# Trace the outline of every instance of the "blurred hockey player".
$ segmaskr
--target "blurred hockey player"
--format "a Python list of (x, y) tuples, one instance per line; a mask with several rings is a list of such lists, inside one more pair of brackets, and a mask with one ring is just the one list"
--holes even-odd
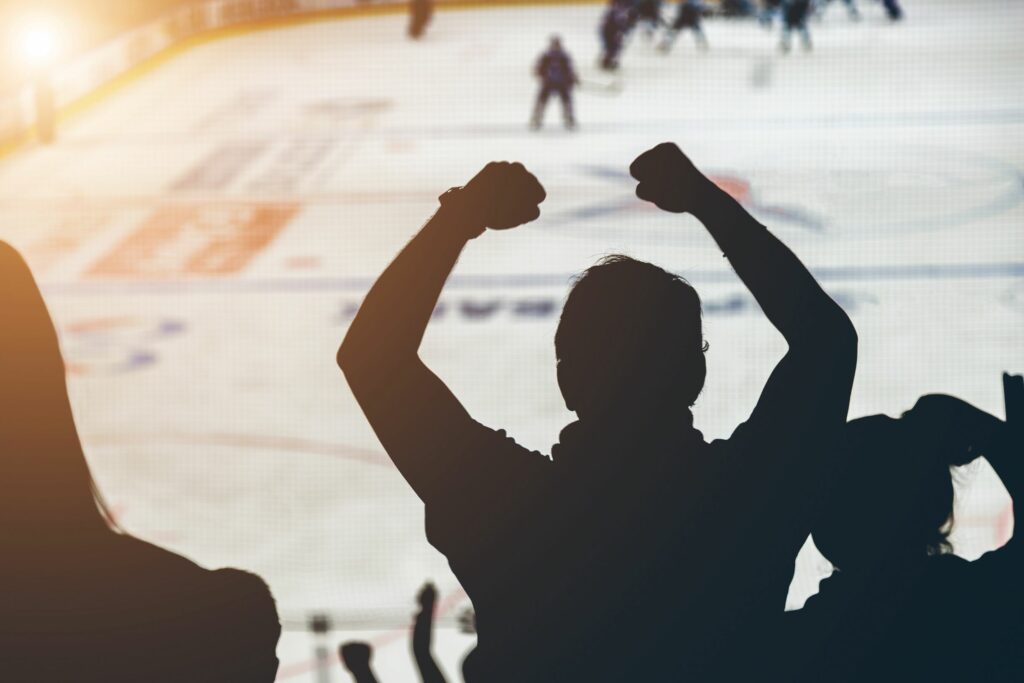
[(626, 35), (635, 23), (635, 10), (630, 1), (614, 0), (606, 10), (602, 18), (600, 29), (600, 34), (603, 50), (599, 66), (604, 70), (616, 70), (619, 65), (619, 58), (623, 49)]
[(662, 0), (637, 0), (635, 7), (636, 17), (636, 23), (643, 26), (645, 35), (649, 39), (653, 38), (656, 30), (665, 23), (662, 17)]
[(774, 20), (774, 18), (782, 12), (783, 0), (762, 0), (761, 5), (761, 9), (758, 15), (758, 19), (763, 26), (769, 29)]
[(677, 13), (675, 18), (658, 48), (662, 52), (669, 52), (680, 32), (688, 29), (693, 32), (698, 48), (703, 51), (708, 49), (707, 40), (702, 28), (702, 18), (705, 8), (701, 0), (681, 0), (678, 6)]
[(757, 15), (756, 9), (751, 0), (719, 0), (718, 14), (725, 17), (734, 18), (741, 18)]
[(903, 15), (901, 7), (899, 4), (898, 0), (882, 0), (882, 3), (890, 20), (897, 21), (901, 19)]
[(810, 12), (810, 0), (786, 0), (783, 7), (783, 26), (780, 51), (787, 54), (791, 47), (791, 37), (794, 30), (800, 34), (802, 46), (808, 51), (812, 48), (810, 35), (807, 25), (808, 16)]
[(410, 37), (416, 39), (420, 38), (424, 33), (432, 17), (434, 8), (433, 4), (433, 0), (410, 0), (410, 21), (408, 32)]
[(535, 68), (535, 74), (541, 81), (541, 88), (536, 101), (531, 121), (531, 127), (536, 130), (541, 127), (544, 113), (548, 100), (553, 94), (558, 96), (562, 102), (564, 122), (567, 129), (574, 129), (576, 125), (573, 109), (572, 91), (579, 81), (570, 57), (563, 47), (559, 36), (552, 36), (548, 49), (541, 55)]

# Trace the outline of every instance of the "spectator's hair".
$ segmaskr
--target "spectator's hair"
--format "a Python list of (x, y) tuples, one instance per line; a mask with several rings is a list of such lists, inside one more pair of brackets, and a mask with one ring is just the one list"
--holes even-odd
[(832, 475), (833, 479), (812, 533), (815, 543), (830, 561), (841, 569), (846, 565), (886, 557), (922, 557), (946, 554), (953, 550), (948, 538), (955, 522), (953, 474), (950, 463), (943, 453), (937, 452), (911, 430), (906, 422), (880, 415), (854, 420), (847, 424)]
[(641, 402), (645, 405), (671, 403), (692, 407), (703, 387), (706, 374), (700, 298), (695, 290), (682, 278), (654, 265), (621, 255), (610, 255), (581, 274), (574, 282), (563, 309), (555, 337), (555, 349), (559, 367), (559, 381), (569, 409), (593, 411)]
[(216, 655), (219, 661), (233, 663), (224, 680), (267, 681), (274, 681), (278, 664), (276, 648), (282, 630), (273, 596), (265, 581), (257, 575), (240, 569), (224, 568), (210, 573), (210, 593), (202, 600), (214, 610), (206, 621), (209, 631), (206, 635), (218, 643)]

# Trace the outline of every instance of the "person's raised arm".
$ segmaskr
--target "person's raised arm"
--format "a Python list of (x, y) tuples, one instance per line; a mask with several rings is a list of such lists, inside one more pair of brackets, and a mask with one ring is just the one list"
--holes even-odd
[(421, 590), (418, 596), (420, 610), (415, 616), (412, 639), (412, 649), (421, 680), (425, 683), (447, 683), (445, 678), (433, 656), (432, 643), (434, 616), (437, 594), (436, 588), (431, 583), (427, 583)]
[(346, 642), (339, 647), (339, 655), (345, 668), (349, 671), (355, 683), (379, 683), (371, 664), (373, 650), (371, 646), (363, 642)]
[(453, 189), (441, 197), (441, 207), (380, 276), (367, 295), (350, 326), (336, 358), (356, 398), (388, 454), (422, 499), (459, 464), (450, 460), (464, 451), (461, 441), (468, 438), (466, 432), (475, 424), (452, 393), (421, 361), (417, 351), (444, 284), (466, 243), (487, 229), (508, 229), (536, 219), (545, 194), (537, 180), (520, 164), (490, 163), (464, 187)]
[[(790, 348), (769, 377), (750, 418), (733, 435), (732, 439), (744, 440), (771, 457), (754, 459), (792, 481), (799, 469), (810, 462), (825, 463), (820, 457), (846, 420), (856, 363), (857, 335), (848, 315), (825, 293), (799, 259), (738, 203), (699, 171), (675, 144), (663, 143), (636, 158), (629, 171), (638, 181), (637, 196), (673, 213), (689, 212), (702, 222), (771, 322), (784, 337)], [(792, 485), (778, 486), (765, 482), (767, 487), (790, 499)]]
[(662, 209), (674, 213), (690, 212), (704, 225), (769, 319), (791, 346), (807, 340), (818, 342), (840, 338), (845, 350), (855, 338), (854, 329), (844, 311), (822, 289), (808, 270), (790, 250), (747, 212), (739, 203), (700, 172), (675, 144), (663, 143), (643, 154), (634, 161), (630, 170), (639, 183), (636, 192), (639, 198), (652, 202)]
[[(1018, 503), (1024, 500), (1024, 414), (1024, 377), (1003, 374), (1003, 382), (1007, 421), (1003, 422), (994, 416), (956, 397), (938, 394), (922, 396), (901, 419), (914, 429), (915, 440), (923, 450), (930, 453), (952, 466), (966, 465), (979, 457), (985, 457), (1005, 486), (1013, 502), (1015, 532), (1021, 526), (1024, 506)], [(1021, 546), (1021, 534), (1015, 533), (1006, 547)]]

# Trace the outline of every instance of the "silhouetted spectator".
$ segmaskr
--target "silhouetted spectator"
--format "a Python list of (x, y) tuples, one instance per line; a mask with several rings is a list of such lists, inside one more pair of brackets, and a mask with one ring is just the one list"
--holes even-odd
[(363, 642), (350, 642), (343, 644), (340, 648), (340, 654), (343, 664), (352, 676), (355, 683), (379, 683), (372, 669), (371, 662), (373, 650), (371, 646)]
[(468, 681), (666, 680), (728, 678), (759, 662), (748, 651), (782, 615), (796, 555), (809, 533), (821, 457), (845, 422), (856, 359), (856, 334), (849, 320), (790, 251), (704, 175), (673, 145), (663, 144), (637, 158), (632, 167), (638, 195), (671, 212), (692, 212), (702, 221), (790, 348), (768, 381), (750, 418), (727, 439), (708, 444), (693, 426), (691, 408), (704, 386), (705, 362), (699, 296), (685, 281), (655, 266), (618, 256), (587, 270), (570, 292), (556, 335), (557, 378), (568, 408), (580, 418), (563, 430), (551, 458), (526, 450), (504, 434), (479, 424), (418, 356), (419, 345), (446, 279), (465, 245), (488, 228), (505, 230), (535, 219), (546, 193), (521, 164), (490, 164), (466, 185), (442, 195), (439, 210), (387, 268), (369, 292), (338, 353), (338, 360), (360, 405), (394, 463), (426, 505), (427, 538), (445, 554), (475, 606), (478, 645), (462, 666)]
[(880, 415), (854, 420), (848, 425), (845, 446), (836, 460), (833, 486), (813, 530), (814, 542), (836, 569), (801, 610), (787, 614), (780, 647), (780, 680), (835, 681), (1017, 681), (1024, 673), (1024, 633), (1021, 616), (1024, 603), (1019, 586), (1024, 557), (1019, 533), (1003, 547), (971, 563), (953, 554), (948, 538), (954, 522), (954, 490), (951, 469), (983, 455), (994, 468), (1015, 501), (1015, 528), (1022, 520), (1017, 510), (1024, 491), (1024, 381), (1005, 376), (1008, 424), (958, 399), (939, 395), (924, 396), (898, 420)]
[(412, 646), (415, 661), (423, 683), (446, 683), (446, 679), (440, 670), (433, 656), (432, 649), (433, 622), (437, 593), (436, 588), (428, 582), (421, 590), (418, 596), (420, 608), (414, 619)]
[(28, 267), (14, 249), (0, 241), (0, 556), (0, 680), (41, 682), (94, 681), (112, 682), (167, 681), (274, 681), (278, 662), (274, 650), (279, 630), (276, 608), (265, 584), (255, 576), (235, 570), (207, 571), (182, 557), (112, 529), (80, 445), (65, 385), (65, 371), (54, 327)]
[[(423, 683), (447, 683), (433, 656), (432, 647), (433, 623), (437, 592), (433, 584), (427, 583), (422, 588), (417, 598), (420, 608), (414, 616), (411, 645), (418, 672)], [(339, 649), (342, 661), (353, 677), (356, 683), (378, 683), (372, 670), (371, 661), (373, 650), (369, 644), (362, 642), (350, 642), (342, 645)]]

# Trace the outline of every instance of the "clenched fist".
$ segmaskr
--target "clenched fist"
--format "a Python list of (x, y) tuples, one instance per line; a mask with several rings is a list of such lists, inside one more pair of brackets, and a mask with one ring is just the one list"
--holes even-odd
[(639, 198), (653, 203), (663, 210), (678, 213), (695, 212), (708, 195), (708, 191), (714, 188), (713, 183), (704, 176), (674, 143), (662, 143), (640, 155), (630, 166), (630, 173), (639, 182), (635, 193)]
[(537, 179), (521, 163), (490, 162), (463, 187), (451, 190), (440, 197), (442, 206), (451, 210), (456, 217), (481, 232), (485, 228), (500, 230), (513, 228), (532, 221), (540, 216), (539, 204), (546, 198), (546, 193)]

